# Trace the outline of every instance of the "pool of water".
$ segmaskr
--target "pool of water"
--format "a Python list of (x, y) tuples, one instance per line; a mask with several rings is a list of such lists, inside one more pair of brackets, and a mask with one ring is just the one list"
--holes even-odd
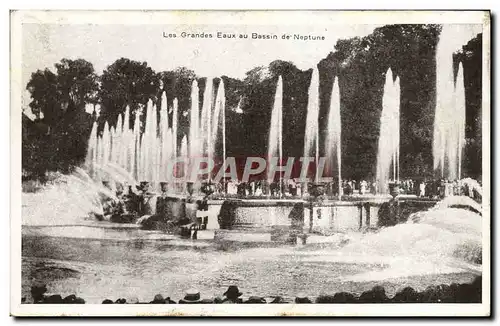
[[(210, 298), (221, 295), (229, 285), (237, 285), (245, 296), (256, 295), (267, 297), (278, 295), (291, 299), (300, 292), (312, 297), (324, 293), (333, 294), (340, 291), (347, 291), (359, 294), (375, 285), (384, 285), (389, 296), (406, 286), (422, 289), (432, 284), (470, 281), (480, 272), (473, 268), (431, 265), (425, 257), (420, 257), (420, 263), (415, 266), (415, 257), (409, 260), (405, 256), (395, 257), (391, 255), (375, 256), (344, 247), (344, 240), (320, 246), (312, 244), (301, 247), (287, 246), (256, 247), (243, 244), (224, 245), (211, 240), (185, 240), (155, 231), (142, 231), (133, 226), (116, 227), (108, 224), (94, 224), (85, 226), (41, 227), (23, 226), (22, 249), (22, 295), (28, 298), (30, 286), (35, 283), (47, 284), (49, 292), (63, 295), (76, 294), (85, 299), (87, 303), (100, 303), (104, 299), (130, 298), (135, 297), (142, 301), (150, 301), (158, 292), (175, 300), (182, 298), (185, 290), (194, 287), (201, 291), (203, 297)], [(413, 268), (415, 273), (407, 272)]]

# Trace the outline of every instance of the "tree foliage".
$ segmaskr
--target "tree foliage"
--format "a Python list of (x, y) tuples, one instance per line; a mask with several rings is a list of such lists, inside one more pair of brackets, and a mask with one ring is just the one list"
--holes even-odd
[(84, 110), (85, 104), (96, 102), (98, 87), (98, 76), (96, 75), (92, 64), (84, 59), (71, 60), (67, 59), (62, 59), (60, 62), (55, 64), (57, 72), (58, 89), (60, 94), (60, 99), (62, 103), (63, 107), (70, 109)]
[(101, 110), (100, 115), (101, 121), (107, 120), (113, 125), (116, 121), (118, 115), (124, 112), (128, 104), (131, 110), (131, 120), (136, 110), (142, 105), (146, 105), (149, 99), (156, 101), (157, 99), (160, 82), (158, 76), (152, 68), (145, 62), (134, 61), (126, 58), (120, 58), (104, 70), (101, 77), (101, 86), (99, 90), (99, 97), (101, 101)]
[(38, 70), (32, 74), (26, 88), (31, 94), (32, 101), (29, 105), (33, 113), (39, 120), (42, 113), (46, 120), (51, 124), (55, 123), (60, 118), (61, 108), (59, 101), (59, 97), (57, 81), (57, 76), (48, 69), (42, 70)]

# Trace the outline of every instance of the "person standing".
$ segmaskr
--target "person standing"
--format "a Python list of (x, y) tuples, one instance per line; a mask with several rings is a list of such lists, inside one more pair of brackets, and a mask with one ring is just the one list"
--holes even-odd
[(420, 184), (419, 189), (420, 190), (419, 193), (419, 197), (425, 197), (425, 195), (426, 185), (424, 181), (423, 180)]
[(365, 180), (363, 180), (360, 185), (360, 194), (363, 195), (366, 193), (367, 183)]

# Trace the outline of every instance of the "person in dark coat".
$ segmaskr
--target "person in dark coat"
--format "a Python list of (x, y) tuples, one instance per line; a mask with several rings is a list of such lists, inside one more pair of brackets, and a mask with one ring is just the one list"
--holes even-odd
[(457, 298), (456, 302), (459, 303), (474, 303), (480, 302), (480, 298), (481, 297), (477, 298), (477, 292), (473, 285), (471, 284), (460, 284), (458, 289), (456, 298)]
[(481, 303), (482, 301), (482, 276), (477, 276), (472, 283), (472, 290), (473, 294), (471, 300), (471, 302), (476, 303)]
[(191, 289), (187, 290), (185, 295), (184, 298), (179, 301), (179, 304), (198, 304), (202, 303), (202, 301), (201, 296), (199, 291), (195, 289)]
[(328, 304), (335, 303), (334, 298), (333, 296), (329, 295), (320, 295), (316, 298), (315, 303), (326, 304)]
[(274, 304), (284, 304), (288, 303), (283, 297), (279, 296), (275, 296), (273, 300), (269, 303)]
[(454, 291), (450, 286), (445, 284), (441, 284), (436, 287), (436, 291), (438, 292), (439, 302), (448, 303), (453, 303), (455, 302), (455, 298)]
[(224, 294), (225, 298), (222, 303), (242, 303), (242, 299), (240, 297), (243, 293), (239, 291), (238, 287), (234, 285), (230, 285)]
[(42, 284), (44, 285), (33, 285), (31, 288), (31, 294), (33, 301), (33, 303), (40, 303), (43, 301), (45, 293), (47, 292), (47, 288), (46, 285)]
[(81, 298), (77, 297), (77, 296), (73, 294), (64, 298), (63, 301), (64, 304), (83, 304), (86, 302)]
[(437, 288), (436, 286), (428, 286), (421, 294), (421, 302), (426, 303), (438, 303), (441, 301), (440, 300)]
[(265, 304), (268, 302), (265, 299), (265, 298), (257, 296), (250, 296), (248, 300), (244, 301), (245, 304)]
[(153, 300), (153, 301), (149, 302), (152, 304), (165, 304), (166, 302), (162, 295), (160, 294), (156, 294)]
[(336, 303), (355, 303), (357, 302), (357, 298), (352, 294), (347, 292), (337, 292), (333, 297), (333, 302)]
[(300, 293), (295, 298), (294, 302), (298, 304), (305, 304), (312, 303), (312, 302), (306, 294)]
[(60, 304), (64, 303), (62, 298), (61, 295), (57, 294), (54, 295), (46, 296), (45, 296), (42, 303), (47, 304)]
[(358, 302), (363, 303), (385, 303), (389, 301), (389, 299), (386, 295), (385, 290), (382, 286), (374, 286), (371, 290), (363, 292), (360, 297), (359, 296)]
[(392, 300), (392, 302), (397, 303), (415, 303), (420, 302), (420, 296), (418, 292), (414, 289), (411, 287), (405, 287), (405, 288), (398, 292), (396, 294)]

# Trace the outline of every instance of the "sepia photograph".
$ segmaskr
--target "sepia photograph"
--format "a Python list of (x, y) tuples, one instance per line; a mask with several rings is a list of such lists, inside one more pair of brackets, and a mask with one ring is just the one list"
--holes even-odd
[(491, 315), (490, 214), (490, 11), (11, 11), (11, 315), (20, 316), (487, 316)]

